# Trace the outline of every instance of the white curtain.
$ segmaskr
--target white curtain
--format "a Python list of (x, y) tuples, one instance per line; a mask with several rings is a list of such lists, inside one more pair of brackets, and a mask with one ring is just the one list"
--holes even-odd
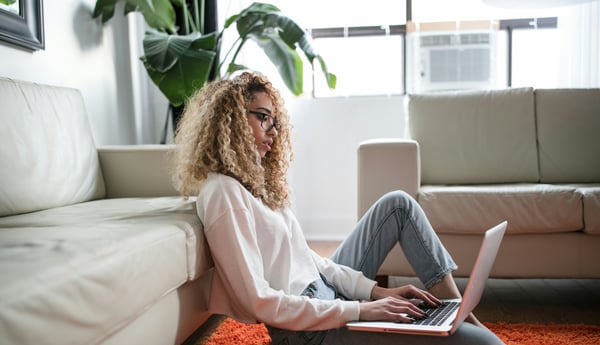
[(561, 54), (560, 61), (561, 68), (559, 74), (561, 87), (600, 87), (600, 0), (594, 0), (581, 4), (565, 7), (565, 11), (561, 13), (558, 19), (558, 29), (560, 33), (560, 38), (559, 42)]

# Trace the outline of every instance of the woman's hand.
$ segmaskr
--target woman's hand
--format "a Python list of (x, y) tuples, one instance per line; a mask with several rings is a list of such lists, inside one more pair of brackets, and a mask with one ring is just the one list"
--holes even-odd
[(360, 311), (359, 318), (360, 320), (373, 321), (388, 321), (409, 323), (416, 319), (421, 319), (426, 317), (427, 315), (413, 303), (409, 300), (392, 297), (387, 297), (373, 301), (360, 303)]
[(430, 293), (420, 289), (412, 285), (408, 285), (396, 288), (384, 288), (376, 286), (372, 289), (371, 298), (375, 301), (361, 303), (360, 308), (360, 320), (375, 320), (401, 322), (411, 322), (415, 319), (420, 319), (428, 316), (417, 306), (422, 302), (432, 306), (437, 306), (441, 304), (441, 301)]
[(383, 288), (378, 286), (374, 286), (371, 293), (371, 299), (376, 300), (388, 297), (393, 297), (404, 300), (410, 301), (414, 304), (417, 305), (422, 302), (428, 305), (433, 306), (438, 306), (442, 304), (440, 300), (430, 293), (424, 290), (422, 290), (412, 285), (405, 285), (405, 286), (394, 288)]

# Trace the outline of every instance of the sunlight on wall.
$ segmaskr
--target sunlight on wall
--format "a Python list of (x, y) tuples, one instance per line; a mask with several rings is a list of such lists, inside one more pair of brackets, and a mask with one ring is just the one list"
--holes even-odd
[(372, 97), (311, 99), (291, 99), (288, 105), (295, 131), (293, 143), (294, 147), (295, 159), (291, 168), (289, 178), (293, 193), (293, 207), (307, 237), (313, 239), (340, 239), (345, 237), (352, 229), (356, 222), (357, 204), (357, 150), (359, 142), (376, 137), (403, 137), (405, 131), (404, 114), (404, 96), (378, 96)]

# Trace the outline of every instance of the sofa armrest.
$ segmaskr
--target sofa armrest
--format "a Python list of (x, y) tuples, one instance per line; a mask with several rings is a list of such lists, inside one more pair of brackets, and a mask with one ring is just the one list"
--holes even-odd
[(98, 153), (101, 167), (106, 187), (106, 198), (174, 196), (179, 194), (172, 185), (170, 171), (170, 164), (168, 158), (169, 153), (174, 149), (175, 145), (125, 145), (121, 146), (108, 146), (98, 147)]
[(419, 189), (420, 183), (420, 165), (419, 146), (416, 141), (408, 139), (372, 139), (360, 143), (358, 149), (358, 217), (360, 218), (373, 203), (384, 194), (394, 190), (402, 190), (415, 197)]

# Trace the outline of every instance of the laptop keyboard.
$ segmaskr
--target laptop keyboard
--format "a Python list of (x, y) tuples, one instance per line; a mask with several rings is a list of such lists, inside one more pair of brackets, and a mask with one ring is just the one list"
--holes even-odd
[(460, 302), (444, 302), (443, 304), (437, 307), (421, 306), (419, 307), (430, 316), (426, 318), (419, 320), (414, 320), (411, 324), (420, 325), (428, 325), (437, 326), (442, 324), (450, 314), (460, 306)]

